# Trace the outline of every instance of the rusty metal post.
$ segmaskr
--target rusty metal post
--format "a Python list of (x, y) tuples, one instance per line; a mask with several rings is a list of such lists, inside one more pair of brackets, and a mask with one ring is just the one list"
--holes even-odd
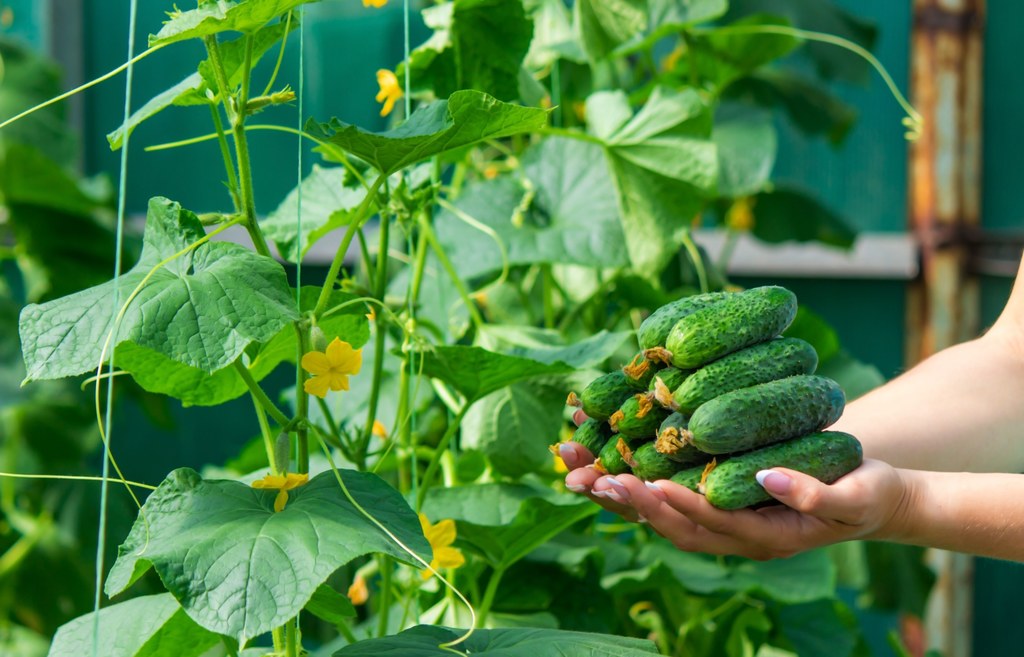
[[(922, 275), (908, 288), (906, 354), (908, 367), (943, 348), (976, 336), (980, 328), (978, 282), (968, 269), (971, 253), (970, 237), (978, 227), (981, 208), (981, 179), (982, 53), (985, 0), (914, 0), (911, 65), (912, 102), (925, 119), (923, 133), (910, 149), (909, 194), (909, 227), (920, 245)], [(930, 646), (946, 657), (969, 657), (971, 646), (973, 563), (968, 556), (933, 550), (928, 557), (938, 576), (925, 621)]]

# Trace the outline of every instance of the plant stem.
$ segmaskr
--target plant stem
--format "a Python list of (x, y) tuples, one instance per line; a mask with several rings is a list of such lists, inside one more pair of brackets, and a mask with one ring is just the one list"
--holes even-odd
[(478, 623), (482, 626), (485, 622), (492, 606), (501, 580), (506, 569), (502, 567), (495, 567), (492, 573), (485, 590), (483, 599), (478, 608)]
[(279, 424), (282, 429), (289, 429), (295, 421), (289, 419), (282, 411), (280, 411), (255, 380), (247, 368), (239, 358), (233, 363), (235, 368), (252, 394), (254, 399), (258, 400), (260, 406), (264, 410)]
[(314, 316), (319, 317), (327, 307), (333, 287), (342, 266), (349, 246), (357, 230), (365, 219), (368, 211), (376, 197), (377, 192), (386, 179), (386, 175), (382, 174), (375, 180), (352, 218), (341, 243), (332, 261), (314, 311)]
[(584, 141), (604, 146), (605, 142), (599, 138), (582, 131), (574, 129), (560, 128), (550, 126), (538, 129), (537, 134), (566, 137), (582, 141)]
[(383, 637), (387, 635), (388, 631), (389, 611), (391, 605), (392, 589), (391, 583), (393, 570), (393, 561), (389, 556), (383, 555), (378, 555), (379, 566), (379, 570), (381, 577), (381, 582), (380, 586), (381, 594), (378, 611), (378, 636)]
[(425, 497), (431, 481), (435, 475), (440, 464), (442, 454), (446, 451), (452, 439), (459, 427), (471, 404), (468, 400), (462, 406), (447, 428), (445, 433), (442, 437), (434, 451), (432, 458), (421, 480), (417, 497), (416, 511), (419, 511), (422, 507)]
[[(362, 435), (357, 456), (361, 462), (365, 460), (365, 453), (371, 440), (379, 399), (379, 390), (383, 372), (383, 362), (385, 354), (386, 343), (385, 320), (384, 313), (374, 312), (375, 335), (373, 376), (368, 403), (367, 418)], [(381, 212), (380, 219), (379, 244), (377, 257), (375, 279), (375, 297), (383, 303), (386, 291), (390, 218)]]
[(481, 329), (484, 323), (483, 318), (469, 294), (468, 290), (459, 276), (443, 248), (437, 240), (429, 221), (420, 221), (421, 228), (433, 250), (455, 286), (468, 310), (470, 317), (477, 329)]
[(542, 295), (543, 303), (544, 327), (550, 329), (555, 328), (555, 312), (553, 300), (553, 290), (554, 282), (550, 263), (546, 263), (541, 266)]
[(299, 657), (300, 643), (298, 628), (298, 617), (286, 623), (285, 628), (285, 653), (286, 657)]
[(239, 214), (242, 210), (239, 194), (239, 186), (226, 135), (217, 105), (211, 101), (210, 106), (212, 118), (217, 136), (220, 149), (224, 164), (229, 186), (229, 191), (232, 199), (235, 212)]
[(297, 337), (297, 361), (299, 365), (296, 369), (296, 417), (300, 419), (296, 432), (297, 440), (297, 471), (302, 474), (307, 474), (309, 470), (308, 432), (304, 420), (308, 417), (309, 395), (305, 390), (304, 386), (306, 378), (306, 372), (301, 366), (302, 357), (309, 350), (308, 333), (305, 326), (305, 322), (300, 321), (294, 323)]

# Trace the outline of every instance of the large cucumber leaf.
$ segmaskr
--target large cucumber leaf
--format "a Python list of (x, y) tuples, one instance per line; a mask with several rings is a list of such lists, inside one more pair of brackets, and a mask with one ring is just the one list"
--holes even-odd
[[(194, 470), (183, 468), (171, 472), (144, 505), (109, 574), (105, 590), (111, 596), (119, 594), (152, 567), (192, 619), (207, 630), (234, 637), (241, 643), (278, 627), (294, 616), (309, 602), (319, 585), (341, 566), (362, 555), (380, 551), (408, 563), (411, 557), (346, 499), (333, 473), (325, 471), (291, 492), (284, 510), (274, 513), (275, 491), (254, 489), (237, 481), (203, 480)], [(375, 475), (347, 470), (341, 473), (348, 491), (409, 548), (429, 561), (432, 548), (423, 536), (418, 519), (399, 493)]]
[[(177, 258), (171, 258), (206, 235), (197, 217), (174, 202), (158, 197), (150, 200), (143, 250), (139, 262), (119, 279), (117, 295), (122, 305), (142, 282), (139, 293), (131, 300), (110, 343), (111, 349), (126, 340), (155, 351), (175, 361), (211, 373), (231, 364), (251, 342), (269, 342), (287, 322), (297, 319), (296, 304), (290, 292), (283, 268), (276, 262), (232, 243), (205, 243)], [(28, 380), (49, 379), (76, 375), (97, 368), (105, 341), (114, 328), (111, 305), (115, 283), (111, 281), (41, 305), (27, 305), (21, 313), (20, 330)]]
[(564, 362), (545, 363), (526, 358), (495, 353), (479, 347), (459, 345), (437, 346), (414, 356), (414, 364), (424, 376), (440, 379), (462, 394), (470, 403), (517, 381), (540, 376), (570, 373), (575, 369)]
[(589, 97), (586, 104), (591, 131), (604, 142), (606, 155), (616, 188), (627, 250), (633, 266), (642, 274), (654, 275), (678, 251), (680, 237), (703, 206), (705, 200), (715, 192), (719, 165), (716, 145), (710, 140), (712, 123), (710, 110), (694, 89), (677, 91), (656, 87), (645, 105), (633, 116), (624, 92), (599, 92)]
[(516, 100), (519, 95), (519, 74), (533, 34), (533, 24), (526, 14), (522, 2), (502, 0), (455, 0), (423, 9), (423, 21), (436, 32), (410, 54), (409, 67), (411, 85), (414, 92), (423, 91), (433, 92), (436, 97), (447, 97), (461, 89), (476, 89), (503, 100)]
[(306, 131), (319, 140), (330, 142), (374, 166), (380, 172), (390, 174), (423, 159), (482, 141), (537, 130), (546, 125), (549, 111), (504, 103), (485, 93), (473, 89), (454, 92), (447, 100), (441, 100), (420, 106), (407, 120), (392, 130), (378, 133), (371, 132), (333, 118), (329, 123), (307, 122)]
[(762, 191), (753, 198), (752, 210), (754, 217), (753, 235), (766, 242), (775, 243), (789, 241), (807, 242), (812, 241), (843, 248), (852, 248), (857, 233), (843, 219), (813, 197), (795, 188), (778, 187), (768, 191)]
[(548, 629), (477, 629), (465, 642), (443, 649), (440, 644), (456, 641), (465, 631), (435, 626), (419, 625), (393, 636), (359, 642), (348, 646), (334, 653), (334, 657), (450, 657), (453, 653), (485, 657), (648, 657), (659, 654), (653, 642), (634, 638)]
[[(172, 396), (182, 401), (183, 405), (213, 406), (223, 403), (246, 393), (249, 389), (235, 368), (225, 368), (212, 373), (176, 361), (152, 349), (126, 342), (118, 346), (116, 362), (119, 367), (130, 372), (137, 383), (147, 391)], [(268, 342), (258, 346), (244, 364), (255, 381), (259, 381), (269, 375), (281, 362), (296, 362), (297, 338), (294, 326), (286, 325)], [(366, 307), (362, 304), (354, 304), (340, 313), (330, 315), (318, 323), (328, 340), (339, 337), (357, 349), (363, 347), (369, 338), (369, 323), (364, 313)], [(301, 303), (303, 311), (312, 311), (317, 302), (320, 288), (303, 287)], [(331, 307), (352, 300), (355, 296), (334, 290), (330, 300)]]
[(587, 499), (523, 485), (501, 484), (477, 484), (455, 488), (434, 488), (427, 494), (422, 512), (432, 519), (453, 518), (457, 526), (457, 543), (479, 553), (494, 568), (507, 568), (556, 535), (581, 520), (597, 513), (600, 509)]
[(723, 103), (716, 114), (713, 139), (718, 149), (719, 161), (718, 193), (720, 197), (733, 198), (754, 194), (762, 190), (769, 181), (777, 153), (777, 135), (770, 113), (753, 109), (739, 104)]
[(150, 35), (149, 42), (150, 47), (172, 43), (193, 38), (199, 38), (227, 31), (254, 33), (272, 20), (303, 4), (318, 0), (201, 0), (197, 8), (185, 11), (177, 10), (171, 13), (169, 19), (156, 35)]
[[(220, 637), (196, 624), (184, 611), (170, 593), (139, 597), (99, 610), (98, 639), (103, 657), (195, 657), (202, 654), (220, 641)], [(48, 657), (79, 657), (92, 654), (96, 611), (79, 617), (60, 627), (54, 637)]]
[(585, 52), (591, 60), (598, 60), (608, 56), (621, 44), (631, 39), (646, 28), (648, 23), (647, 0), (577, 0), (574, 4), (574, 18)]

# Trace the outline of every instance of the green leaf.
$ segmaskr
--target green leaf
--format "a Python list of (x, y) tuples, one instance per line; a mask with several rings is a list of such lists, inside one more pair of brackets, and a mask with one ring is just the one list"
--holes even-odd
[(649, 641), (625, 637), (547, 629), (477, 629), (466, 641), (444, 649), (441, 644), (452, 642), (465, 634), (465, 630), (455, 630), (437, 626), (419, 625), (393, 636), (369, 640), (350, 645), (334, 653), (335, 657), (449, 657), (452, 653), (472, 655), (476, 657), (648, 657), (659, 654), (654, 644)]
[(792, 122), (802, 131), (809, 134), (821, 134), (826, 136), (832, 144), (840, 144), (845, 138), (857, 118), (857, 111), (820, 83), (787, 69), (761, 69), (734, 83), (727, 92), (730, 97), (749, 98), (766, 107), (782, 107)]
[(198, 72), (190, 75), (171, 87), (155, 96), (134, 112), (129, 117), (123, 124), (106, 136), (111, 150), (115, 151), (121, 148), (126, 135), (130, 135), (138, 125), (174, 104), (189, 91), (194, 91), (200, 86), (202, 79)]
[[(120, 368), (131, 373), (134, 380), (147, 391), (172, 396), (182, 401), (183, 405), (216, 406), (248, 392), (248, 388), (234, 367), (227, 367), (212, 373), (177, 362), (154, 350), (126, 342), (118, 347), (115, 361)], [(294, 326), (286, 325), (268, 342), (258, 346), (245, 363), (254, 380), (261, 381), (283, 362), (295, 363), (297, 354), (296, 333)], [(339, 337), (357, 349), (365, 345), (369, 337), (369, 323), (364, 314), (365, 304), (354, 304), (341, 313), (328, 316), (318, 323), (329, 340)], [(302, 311), (312, 311), (317, 302), (320, 288), (306, 286), (302, 291)], [(331, 307), (349, 301), (357, 297), (338, 291), (333, 291), (330, 300)]]
[(798, 605), (784, 605), (779, 611), (778, 625), (782, 635), (793, 650), (801, 657), (851, 657), (856, 647), (860, 634), (857, 621), (850, 610), (838, 600), (822, 600)]
[(452, 517), (457, 523), (457, 542), (476, 551), (494, 568), (507, 568), (556, 535), (581, 520), (597, 513), (599, 508), (586, 499), (522, 485), (502, 484), (480, 484), (453, 488), (435, 488), (428, 493), (422, 510), (433, 522)]
[(496, 0), (455, 0), (423, 10), (424, 20), (436, 33), (410, 54), (411, 87), (418, 92), (429, 91), (436, 97), (447, 97), (460, 89), (476, 89), (502, 100), (518, 99), (519, 74), (523, 60), (530, 46), (534, 27), (520, 1)]
[(267, 238), (273, 241), (282, 257), (293, 262), (299, 261), (316, 241), (336, 228), (350, 224), (354, 211), (365, 198), (366, 190), (361, 187), (351, 187), (344, 184), (345, 170), (340, 167), (327, 168), (314, 164), (310, 173), (301, 183), (302, 204), (301, 235), (295, 234), (298, 223), (298, 188), (292, 190), (276, 209), (260, 222)]
[(845, 351), (840, 351), (831, 358), (822, 362), (819, 366), (818, 373), (833, 379), (837, 381), (845, 392), (847, 399), (851, 401), (882, 385), (886, 381), (885, 377), (877, 367), (871, 364), (858, 360)]
[[(378, 551), (409, 563), (410, 557), (351, 504), (343, 493), (333, 472), (324, 472), (289, 493), (288, 503), (282, 511), (274, 513), (275, 490), (258, 490), (237, 481), (204, 480), (190, 468), (175, 469), (148, 498), (109, 575), (105, 591), (112, 596), (120, 593), (152, 567), (192, 619), (208, 630), (236, 638), (241, 643), (276, 628), (296, 615), (309, 601), (318, 587), (339, 567), (364, 554)], [(429, 561), (430, 547), (421, 532), (419, 520), (399, 494), (376, 475), (345, 470), (341, 474), (350, 493), (408, 547)]]
[(523, 65), (530, 71), (537, 72), (552, 64), (556, 59), (563, 58), (580, 63), (585, 63), (586, 59), (575, 36), (569, 12), (563, 0), (525, 0), (524, 4), (534, 25), (534, 35)]
[(843, 248), (851, 248), (856, 237), (856, 232), (841, 218), (812, 197), (794, 189), (776, 188), (770, 191), (763, 191), (754, 197), (753, 211), (755, 223), (752, 231), (754, 235), (765, 242), (774, 243), (789, 241), (807, 242), (812, 241)]
[(527, 358), (549, 364), (559, 362), (565, 363), (579, 369), (598, 366), (606, 360), (616, 354), (633, 332), (627, 331), (611, 332), (602, 329), (593, 335), (566, 346), (563, 336), (557, 331), (516, 325), (508, 326), (489, 324), (481, 328), (480, 333), (481, 345), (493, 351), (500, 351), (505, 354)]
[(469, 279), (501, 270), (503, 253), (494, 238), (463, 220), (468, 217), (490, 228), (504, 245), (509, 266), (540, 263), (562, 263), (604, 268), (621, 267), (628, 264), (628, 255), (621, 246), (623, 238), (615, 194), (598, 146), (585, 142), (562, 138), (548, 138), (524, 153), (522, 171), (532, 185), (533, 197), (523, 197), (527, 192), (520, 180), (507, 176), (467, 186), (454, 204), (457, 210), (440, 212), (436, 219), (438, 237), (463, 278)]
[(356, 616), (357, 612), (350, 599), (326, 584), (321, 584), (316, 590), (310, 600), (305, 606), (305, 610), (317, 617), (325, 621), (336, 625)]
[(771, 619), (767, 615), (763, 609), (755, 608), (746, 608), (737, 614), (735, 618), (730, 621), (726, 645), (729, 655), (748, 655), (753, 657), (757, 649), (764, 641), (772, 627)]
[(196, 9), (185, 11), (176, 10), (170, 14), (170, 18), (156, 35), (150, 35), (149, 46), (163, 45), (193, 38), (199, 38), (227, 31), (253, 33), (275, 18), (282, 16), (295, 7), (315, 0), (203, 0)]
[(547, 125), (548, 110), (523, 107), (501, 102), (486, 94), (475, 90), (464, 90), (453, 93), (449, 98), (420, 106), (407, 120), (394, 129), (379, 133), (370, 132), (335, 119), (327, 123), (307, 122), (306, 129), (313, 137), (336, 145), (371, 164), (380, 172), (390, 174), (423, 159), (482, 141), (537, 130)]
[(819, 363), (827, 361), (839, 353), (841, 347), (838, 334), (835, 329), (818, 314), (801, 305), (793, 321), (784, 332), (784, 336), (798, 338), (804, 340), (813, 346), (818, 355)]
[(86, 217), (90, 217), (96, 209), (105, 205), (105, 200), (95, 196), (81, 186), (71, 173), (34, 146), (17, 143), (9, 143), (4, 147), (2, 167), (0, 165), (0, 189), (3, 205), (31, 205)]
[[(422, 373), (426, 376), (440, 379), (451, 386), (465, 397), (469, 404), (494, 391), (518, 381), (539, 376), (568, 373), (574, 370), (570, 365), (558, 362), (549, 364), (525, 358), (494, 353), (479, 347), (455, 345), (451, 346), (438, 346), (422, 353)], [(418, 367), (420, 362), (418, 354), (413, 360)]]
[[(113, 347), (127, 341), (158, 352), (174, 360), (210, 373), (231, 364), (251, 342), (267, 342), (298, 315), (281, 265), (235, 244), (206, 242), (157, 269), (129, 304), (118, 329), (109, 344)], [(115, 293), (113, 281), (44, 304), (26, 306), (21, 314), (20, 328), (28, 381), (76, 375), (98, 367), (104, 342), (114, 327), (110, 305)], [(158, 197), (150, 200), (143, 250), (139, 262), (119, 280), (117, 296), (123, 304), (154, 267), (205, 236), (199, 218), (176, 203)]]
[(767, 64), (774, 62), (800, 46), (803, 42), (798, 37), (786, 34), (731, 32), (730, 28), (760, 26), (789, 27), (790, 23), (786, 19), (768, 14), (749, 16), (718, 29), (713, 28), (692, 40), (692, 46), (677, 70), (689, 71), (691, 66), (696, 70), (701, 78), (711, 82), (721, 89)]
[[(194, 657), (200, 655), (219, 642), (219, 637), (196, 624), (184, 611), (171, 594), (163, 593), (133, 599), (99, 610), (99, 643), (103, 657)], [(77, 618), (62, 626), (55, 634), (48, 657), (81, 657), (92, 653), (95, 612)]]
[(648, 0), (649, 23), (645, 34), (639, 35), (619, 49), (621, 54), (651, 47), (665, 37), (680, 33), (695, 24), (713, 20), (723, 15), (728, 7), (728, 0)]
[(713, 140), (718, 149), (719, 159), (718, 194), (726, 198), (736, 198), (753, 194), (763, 189), (769, 181), (777, 152), (777, 138), (771, 115), (762, 111), (755, 111), (740, 105), (722, 104), (719, 109), (714, 128)]
[(683, 552), (663, 540), (642, 548), (640, 561), (650, 563), (660, 560), (686, 589), (699, 594), (748, 592), (763, 594), (781, 603), (794, 604), (832, 597), (835, 593), (835, 569), (825, 551), (809, 551), (790, 558), (760, 562), (738, 558), (721, 559), (708, 555)]
[[(711, 113), (695, 90), (674, 91), (657, 86), (642, 109), (625, 124), (607, 123), (592, 126), (603, 141), (618, 196), (626, 247), (633, 265), (640, 273), (650, 275), (660, 270), (678, 249), (680, 236), (703, 206), (706, 198), (714, 193), (719, 165), (716, 146), (711, 140)], [(628, 104), (623, 92), (600, 92), (587, 99), (587, 116), (596, 116), (608, 110), (620, 118)]]
[(560, 440), (557, 431), (561, 423), (565, 402), (558, 392), (549, 387), (519, 383), (501, 389), (484, 397), (472, 406), (463, 420), (461, 444), (465, 447), (480, 450), (486, 454), (494, 469), (500, 474), (514, 478), (545, 468), (550, 471), (552, 458), (547, 446)]
[(620, 45), (632, 38), (647, 27), (647, 0), (577, 0), (574, 5), (574, 18), (580, 34), (585, 52), (591, 60), (598, 60), (606, 57)]

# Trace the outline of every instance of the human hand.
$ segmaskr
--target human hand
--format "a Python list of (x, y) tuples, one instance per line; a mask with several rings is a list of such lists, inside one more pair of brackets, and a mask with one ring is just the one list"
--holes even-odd
[(704, 497), (670, 481), (644, 482), (631, 475), (606, 476), (588, 465), (593, 459), (581, 446), (570, 443), (561, 450), (570, 472), (566, 477), (566, 488), (587, 495), (605, 508), (622, 515), (627, 520), (646, 522), (658, 533), (683, 550), (716, 554), (733, 554), (760, 560), (785, 557), (820, 546), (858, 538), (889, 538), (899, 535), (909, 513), (911, 490), (901, 472), (881, 461), (866, 460), (862, 466), (830, 485), (794, 470), (774, 468), (760, 475), (765, 490), (785, 505), (729, 511), (714, 508)]

